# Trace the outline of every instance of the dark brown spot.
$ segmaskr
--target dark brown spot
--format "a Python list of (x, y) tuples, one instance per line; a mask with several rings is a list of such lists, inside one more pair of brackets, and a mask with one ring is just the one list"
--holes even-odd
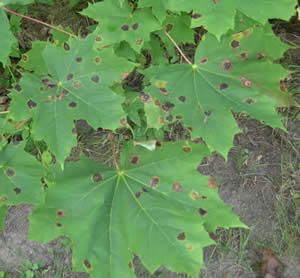
[(57, 88), (57, 84), (55, 83), (49, 83), (47, 87), (49, 88), (47, 89), (53, 89)]
[(182, 241), (186, 239), (186, 234), (183, 232), (182, 232), (177, 235), (177, 239)]
[(232, 61), (230, 60), (224, 60), (221, 65), (222, 65), (223, 70), (227, 72), (230, 72), (232, 69)]
[(178, 192), (183, 192), (183, 188), (180, 183), (177, 182), (173, 184), (172, 187), (173, 191)]
[(56, 225), (56, 227), (61, 228), (63, 225), (61, 223), (57, 222)]
[(152, 96), (149, 95), (144, 93), (145, 92), (141, 92), (139, 95), (141, 100), (145, 103), (150, 103), (152, 100)]
[(192, 191), (191, 194), (192, 199), (194, 200), (198, 200), (199, 198), (199, 193), (195, 191)]
[(138, 155), (136, 154), (132, 155), (129, 159), (129, 162), (133, 165), (138, 165), (140, 163), (140, 159)]
[(59, 218), (63, 218), (65, 216), (64, 211), (60, 210), (59, 209), (56, 213), (56, 216)]
[(46, 85), (49, 83), (49, 79), (42, 79), (41, 82)]
[(99, 83), (100, 77), (97, 75), (93, 75), (91, 78), (91, 80), (95, 83)]
[(136, 45), (141, 45), (143, 41), (143, 40), (144, 39), (140, 38), (136, 40)]
[(88, 259), (85, 259), (84, 262), (84, 266), (89, 270), (92, 268), (91, 264)]
[(83, 60), (83, 58), (81, 57), (77, 57), (76, 60), (77, 63), (81, 63)]
[(161, 94), (167, 96), (168, 94), (168, 90), (167, 92), (166, 88), (159, 88)]
[(27, 103), (28, 108), (31, 109), (36, 107), (37, 105), (33, 100), (29, 100)]
[(17, 195), (21, 193), (21, 189), (16, 187), (15, 189), (14, 187), (14, 190), (16, 194)]
[(264, 59), (266, 57), (265, 53), (261, 52), (256, 54), (256, 58), (259, 60)]
[(248, 104), (250, 104), (254, 103), (254, 100), (250, 97), (248, 97), (246, 100), (247, 105)]
[(103, 178), (101, 173), (95, 173), (92, 178), (94, 183), (99, 183), (103, 181)]
[(21, 59), (23, 62), (27, 62), (28, 60), (28, 56), (26, 54), (22, 54), (21, 57)]
[(77, 106), (76, 102), (70, 102), (69, 105), (69, 107), (74, 108)]
[(166, 118), (166, 119), (168, 122), (172, 122), (173, 120), (173, 116), (172, 115), (168, 115)]
[(207, 196), (203, 195), (201, 197), (202, 200), (206, 200), (207, 198)]
[(247, 88), (251, 88), (252, 86), (252, 81), (247, 79), (245, 76), (241, 76), (240, 80), (242, 81), (243, 86)]
[(186, 97), (184, 96), (180, 96), (178, 97), (179, 101), (184, 102), (186, 101)]
[(200, 61), (201, 64), (204, 64), (208, 62), (208, 57), (204, 57), (206, 58), (202, 58)]
[(69, 44), (65, 42), (64, 44), (64, 48), (67, 52), (68, 50), (69, 52), (70, 48)]
[(202, 15), (198, 13), (195, 13), (191, 15), (192, 20), (193, 19), (197, 19), (201, 17)]
[(139, 198), (141, 196), (142, 192), (136, 192), (135, 194), (136, 198)]
[(167, 24), (166, 27), (166, 32), (170, 32), (173, 28), (173, 24)]
[[(149, 183), (151, 187), (151, 188), (155, 188), (160, 181), (160, 177), (156, 176), (152, 176), (152, 177)], [(157, 141), (156, 144), (158, 143)]]
[(14, 87), (16, 91), (20, 92), (21, 90), (22, 92), (22, 89), (20, 85), (18, 84), (16, 85), (14, 86), (16, 87)]
[(148, 193), (149, 192), (144, 186), (143, 191), (143, 192)]
[(161, 147), (163, 146), (163, 142), (157, 141), (156, 142), (156, 147), (160, 148)]
[(129, 26), (127, 25), (123, 25), (122, 27), (121, 25), (121, 30), (126, 31), (130, 30), (129, 29)]
[(73, 88), (78, 89), (82, 86), (82, 85), (81, 81), (77, 80), (75, 80), (72, 85)]
[(139, 25), (140, 24), (136, 23), (132, 25), (132, 29), (134, 30), (137, 30), (139, 26)]
[(69, 73), (67, 76), (67, 80), (72, 80), (74, 76), (74, 74), (73, 73)]
[(192, 150), (192, 148), (188, 146), (183, 146), (182, 149), (182, 151), (187, 152), (185, 153), (190, 153)]
[(95, 56), (93, 59), (94, 63), (97, 64), (101, 64), (102, 61), (100, 57), (99, 56)]
[(161, 107), (163, 112), (168, 112), (172, 110), (175, 106), (174, 104), (169, 102), (165, 102)]
[(208, 110), (207, 109), (204, 113), (206, 116), (210, 116), (212, 112)]
[(240, 47), (240, 42), (236, 40), (232, 40), (234, 41), (231, 41), (231, 47), (234, 49), (236, 49)]
[(5, 172), (8, 177), (13, 177), (16, 173), (14, 169), (10, 168), (6, 169), (6, 172)]
[(199, 207), (198, 212), (201, 216), (203, 216), (207, 214), (207, 210), (203, 209), (204, 208), (200, 208)]
[(279, 87), (280, 85), (280, 90), (283, 92), (287, 92), (286, 85), (286, 84), (284, 80), (280, 80)]
[(102, 37), (99, 35), (96, 36), (96, 41), (99, 42), (103, 41), (102, 40)]
[(244, 61), (248, 59), (248, 53), (247, 52), (244, 52), (240, 53), (239, 57), (241, 61)]
[(220, 83), (222, 84), (218, 85), (218, 89), (223, 90), (228, 88), (228, 84), (224, 83)]

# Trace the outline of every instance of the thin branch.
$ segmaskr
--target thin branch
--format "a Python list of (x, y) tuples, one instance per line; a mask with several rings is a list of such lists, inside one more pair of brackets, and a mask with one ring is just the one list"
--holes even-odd
[(113, 140), (113, 135), (111, 131), (109, 132), (110, 138), (110, 142), (113, 155), (116, 168), (119, 169), (120, 169), (120, 167), (118, 163), (115, 151), (115, 148)]
[(19, 129), (27, 123), (31, 118), (27, 118), (29, 119), (26, 119), (22, 121), (15, 126), (15, 129), (18, 130)]
[(9, 113), (9, 111), (0, 111), (0, 114), (5, 114)]
[(185, 55), (179, 47), (177, 43), (175, 41), (170, 35), (168, 32), (164, 31), (164, 32), (174, 45), (181, 55), (185, 60), (188, 64), (192, 64), (191, 62)]
[(32, 21), (46, 26), (52, 29), (54, 29), (58, 31), (66, 34), (72, 37), (77, 38), (77, 36), (73, 34), (61, 29), (50, 24), (44, 22), (37, 19), (32, 18), (18, 13), (8, 9), (5, 7), (1, 7), (7, 12), (15, 15)]

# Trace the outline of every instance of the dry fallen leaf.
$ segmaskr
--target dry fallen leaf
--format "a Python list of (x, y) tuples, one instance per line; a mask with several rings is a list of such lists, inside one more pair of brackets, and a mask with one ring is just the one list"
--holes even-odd
[(264, 250), (263, 254), (263, 258), (262, 271), (265, 276), (263, 277), (268, 278), (279, 278), (280, 276), (281, 275), (277, 272), (279, 268), (284, 266), (282, 262), (275, 256), (271, 250)]
[(218, 188), (219, 186), (218, 182), (217, 184), (216, 181), (211, 177), (209, 177), (208, 186), (210, 188)]

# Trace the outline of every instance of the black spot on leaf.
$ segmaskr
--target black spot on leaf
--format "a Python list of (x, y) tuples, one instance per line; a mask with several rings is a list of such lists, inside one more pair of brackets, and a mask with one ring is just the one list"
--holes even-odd
[(199, 207), (198, 212), (201, 216), (203, 216), (207, 214), (207, 210), (203, 209), (204, 208), (200, 208)]
[(129, 26), (127, 25), (123, 25), (122, 27), (121, 25), (121, 30), (126, 31), (130, 30), (129, 29)]
[(173, 120), (173, 116), (172, 115), (168, 115), (166, 118), (166, 119), (168, 122), (172, 122)]
[(77, 106), (76, 102), (70, 102), (69, 105), (69, 107), (74, 108)]
[(149, 95), (144, 93), (145, 92), (141, 92), (139, 95), (141, 100), (145, 103), (150, 103), (152, 100), (152, 96)]
[(92, 178), (94, 183), (99, 183), (103, 181), (103, 177), (101, 173), (95, 173)]
[(47, 89), (53, 89), (57, 88), (57, 84), (55, 83), (49, 83), (47, 87), (49, 88)]
[(240, 47), (240, 42), (236, 40), (232, 40), (234, 41), (231, 41), (231, 47), (234, 49), (236, 49)]
[(174, 104), (169, 102), (165, 102), (161, 107), (163, 111), (164, 112), (168, 112), (172, 110), (175, 106)]
[(201, 59), (200, 62), (202, 64), (204, 64), (208, 62), (208, 57), (205, 57)]
[(183, 232), (182, 232), (177, 235), (177, 239), (182, 241), (186, 239), (186, 234)]
[(247, 105), (248, 104), (250, 104), (254, 103), (254, 100), (250, 97), (248, 97), (246, 100)]
[(61, 223), (57, 222), (56, 225), (56, 227), (61, 228), (63, 225)]
[(168, 94), (168, 90), (167, 92), (166, 88), (159, 88), (161, 94), (167, 96)]
[(139, 26), (139, 25), (140, 24), (136, 23), (132, 25), (132, 29), (134, 30), (137, 30)]
[(172, 190), (176, 192), (183, 192), (183, 188), (180, 183), (177, 182), (172, 185)]
[(65, 216), (64, 211), (60, 210), (59, 209), (56, 213), (56, 216), (59, 218), (63, 218)]
[(166, 27), (166, 32), (170, 32), (173, 28), (173, 24), (167, 24)]
[(18, 84), (16, 85), (14, 86), (16, 87), (14, 87), (16, 91), (21, 92), (22, 90), (21, 86)]
[(264, 59), (266, 56), (266, 54), (262, 52), (258, 53), (257, 52), (256, 57), (259, 61), (260, 60)]
[(83, 58), (81, 57), (76, 57), (76, 59), (75, 59), (77, 63), (81, 63), (83, 60)]
[(37, 105), (33, 100), (29, 100), (27, 103), (28, 108), (31, 109), (36, 107)]
[(92, 266), (88, 259), (85, 259), (83, 263), (84, 263), (84, 267), (85, 266), (87, 270), (91, 270)]
[(137, 154), (133, 154), (135, 155), (132, 155), (129, 159), (130, 164), (134, 165), (138, 165), (140, 163), (140, 159), (138, 155)]
[(102, 61), (100, 57), (99, 56), (95, 56), (93, 59), (94, 63), (97, 64), (101, 64)]
[(224, 83), (220, 83), (222, 84), (218, 85), (218, 89), (223, 90), (228, 88), (228, 84)]
[(206, 200), (207, 198), (207, 196), (203, 195), (201, 197), (202, 200)]
[(226, 72), (230, 72), (232, 69), (232, 61), (230, 60), (224, 60), (221, 65), (224, 71)]
[(69, 52), (70, 48), (69, 44), (65, 42), (64, 44), (64, 48), (67, 52), (68, 50)]
[(244, 61), (248, 59), (248, 53), (246, 52), (242, 52), (242, 54), (241, 52), (239, 56), (241, 61)]
[(189, 146), (183, 146), (182, 149), (183, 152), (190, 153), (192, 150), (193, 149)]
[(191, 18), (194, 19), (199, 19), (202, 15), (198, 13), (195, 13), (191, 15)]
[(141, 196), (142, 192), (136, 192), (135, 195), (136, 198), (139, 198)]
[(97, 75), (93, 75), (91, 78), (91, 80), (95, 83), (99, 83), (100, 77)]
[(149, 192), (144, 186), (143, 191), (143, 192), (148, 193)]
[(21, 189), (16, 187), (15, 189), (14, 187), (14, 190), (16, 194), (17, 195), (21, 193)]
[(67, 76), (67, 80), (72, 80), (74, 76), (74, 74), (73, 73), (69, 73)]
[(184, 102), (186, 101), (186, 97), (184, 96), (180, 96), (178, 97), (179, 101)]
[(208, 110), (207, 109), (204, 113), (206, 116), (210, 116), (212, 112)]
[(160, 181), (160, 177), (158, 176), (152, 176), (152, 177), (149, 183), (151, 187), (152, 188), (158, 187), (157, 186), (157, 185)]
[(49, 81), (49, 79), (42, 79), (41, 82), (46, 85), (48, 85)]

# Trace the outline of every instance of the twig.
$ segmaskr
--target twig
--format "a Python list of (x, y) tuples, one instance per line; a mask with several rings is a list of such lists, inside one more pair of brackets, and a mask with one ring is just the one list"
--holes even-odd
[(77, 36), (73, 34), (61, 29), (50, 24), (44, 22), (37, 19), (32, 18), (18, 13), (8, 9), (5, 7), (1, 7), (7, 12), (15, 15), (32, 21), (46, 26), (52, 29), (54, 29), (58, 31), (62, 32), (72, 37), (77, 38)]
[(29, 117), (28, 119), (26, 119), (22, 121), (17, 125), (15, 127), (16, 131), (17, 130), (26, 124), (30, 119)]
[(177, 43), (175, 41), (170, 35), (168, 32), (164, 31), (164, 32), (174, 45), (181, 55), (185, 60), (188, 64), (192, 64), (190, 61), (185, 55), (179, 47)]
[(9, 111), (0, 111), (0, 114), (5, 114), (9, 113)]
[(110, 138), (111, 147), (114, 159), (115, 165), (117, 169), (120, 169), (120, 167), (118, 163), (115, 151), (113, 139), (113, 135), (111, 131), (109, 132)]

